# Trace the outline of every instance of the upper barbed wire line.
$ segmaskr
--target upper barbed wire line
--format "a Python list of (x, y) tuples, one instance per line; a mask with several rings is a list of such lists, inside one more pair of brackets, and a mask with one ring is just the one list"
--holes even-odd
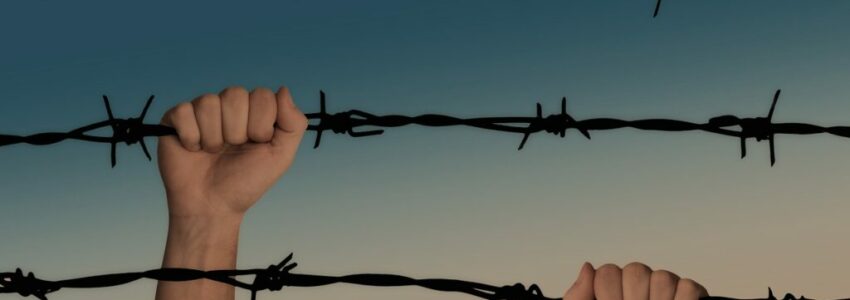
[[(624, 120), (612, 118), (596, 118), (577, 120), (567, 113), (566, 97), (561, 98), (561, 111), (544, 117), (542, 106), (538, 102), (535, 116), (482, 117), (462, 118), (437, 114), (425, 114), (413, 116), (397, 115), (376, 115), (356, 109), (334, 113), (327, 112), (326, 94), (320, 90), (320, 112), (305, 114), (310, 120), (318, 120), (318, 124), (310, 124), (307, 130), (316, 131), (315, 148), (319, 146), (325, 131), (357, 137), (380, 135), (384, 133), (383, 129), (361, 131), (356, 129), (362, 127), (378, 127), (387, 128), (414, 125), (433, 127), (466, 126), (502, 132), (523, 134), (518, 149), (523, 149), (531, 134), (546, 132), (565, 137), (568, 130), (575, 129), (587, 139), (591, 139), (590, 131), (629, 128), (652, 131), (701, 131), (739, 138), (742, 158), (746, 156), (746, 139), (753, 138), (757, 141), (767, 140), (770, 144), (771, 166), (776, 162), (774, 139), (776, 134), (795, 134), (799, 135), (825, 133), (850, 138), (850, 126), (826, 127), (802, 123), (773, 123), (772, 118), (781, 91), (777, 89), (767, 117), (743, 118), (732, 115), (725, 115), (712, 118), (707, 123), (698, 123), (668, 119), (650, 119)], [(0, 146), (24, 143), (34, 145), (48, 145), (70, 139), (110, 144), (112, 167), (116, 164), (116, 144), (123, 143), (130, 145), (139, 143), (146, 158), (152, 159), (144, 142), (145, 137), (176, 135), (176, 130), (169, 126), (145, 124), (143, 120), (155, 96), (150, 96), (138, 117), (125, 119), (115, 118), (110, 107), (108, 97), (104, 95), (103, 99), (108, 119), (78, 128), (66, 133), (52, 132), (35, 134), (26, 136), (0, 135)], [(92, 136), (87, 132), (105, 127), (112, 128), (112, 137)], [(729, 129), (734, 126), (740, 129)]]

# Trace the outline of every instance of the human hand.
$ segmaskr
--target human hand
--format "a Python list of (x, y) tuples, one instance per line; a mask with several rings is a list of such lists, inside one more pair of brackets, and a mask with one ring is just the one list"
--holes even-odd
[(258, 88), (249, 93), (241, 87), (230, 87), (217, 94), (207, 94), (197, 97), (193, 101), (179, 104), (167, 112), (162, 119), (162, 124), (176, 128), (178, 136), (161, 136), (158, 148), (158, 163), (167, 194), (169, 214), (173, 217), (222, 216), (241, 216), (282, 176), (292, 163), (302, 137), (308, 125), (307, 117), (294, 105), (289, 89), (282, 86), (276, 94), (266, 88)]
[[(308, 123), (306, 116), (297, 109), (287, 88), (281, 87), (276, 94), (266, 88), (259, 88), (249, 93), (241, 87), (230, 87), (217, 94), (205, 94), (188, 103), (180, 103), (165, 114), (161, 123), (175, 128), (178, 136), (160, 136), (158, 147), (158, 162), (167, 195), (169, 215), (168, 234), (162, 268), (189, 268), (202, 270), (235, 269), (239, 230), (244, 214), (283, 174), (291, 165)], [(217, 300), (231, 300), (235, 298), (235, 288), (227, 284), (204, 279), (190, 282), (158, 282), (156, 300), (200, 299)]]
[(690, 279), (681, 279), (675, 274), (665, 270), (653, 270), (643, 264), (635, 262), (627, 265), (621, 270), (618, 266), (611, 264), (606, 264), (595, 270), (590, 263), (586, 263), (582, 266), (577, 280), (565, 293), (563, 300), (694, 300), (708, 296), (707, 290), (700, 284)]

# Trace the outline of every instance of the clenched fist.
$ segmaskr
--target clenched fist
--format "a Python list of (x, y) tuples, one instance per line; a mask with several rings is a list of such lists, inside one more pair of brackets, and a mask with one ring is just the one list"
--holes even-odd
[(700, 284), (690, 279), (681, 279), (676, 274), (663, 270), (653, 270), (643, 264), (635, 262), (627, 265), (621, 269), (617, 266), (612, 264), (606, 264), (595, 270), (588, 262), (582, 266), (577, 280), (565, 293), (563, 300), (694, 300), (708, 296), (707, 290)]
[[(176, 128), (177, 136), (160, 136), (158, 147), (158, 164), (165, 187), (169, 214), (168, 236), (162, 264), (163, 268), (189, 268), (202, 270), (235, 269), (239, 230), (245, 212), (283, 175), (292, 163), (303, 135), (308, 125), (306, 117), (295, 105), (288, 89), (282, 86), (276, 93), (262, 87), (249, 92), (239, 87), (230, 87), (217, 94), (206, 94), (174, 107), (163, 116), (161, 124)], [(235, 295), (233, 286), (209, 280), (197, 280), (185, 282), (158, 282), (156, 300), (206, 299), (211, 300), (233, 300)]]
[(161, 124), (174, 127), (179, 136), (164, 136), (160, 138), (158, 150), (160, 170), (168, 197), (169, 213), (174, 216), (242, 214), (258, 200), (291, 165), (308, 123), (306, 117), (295, 105), (288, 89), (282, 86), (276, 94), (269, 89), (259, 88), (249, 92), (240, 87), (230, 87), (217, 94), (205, 94), (189, 102), (179, 104), (166, 113)]

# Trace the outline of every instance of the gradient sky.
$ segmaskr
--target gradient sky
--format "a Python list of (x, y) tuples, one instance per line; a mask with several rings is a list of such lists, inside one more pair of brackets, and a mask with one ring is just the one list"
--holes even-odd
[[(850, 125), (850, 1), (666, 1), (657, 20), (650, 17), (655, 0), (505, 1), (332, 1), (204, 2), (150, 1), (132, 4), (109, 1), (12, 0), (0, 5), (0, 134), (21, 134), (66, 130), (105, 119), (100, 94), (109, 94), (116, 115), (136, 116), (148, 95), (157, 94), (148, 123), (177, 103), (231, 85), (289, 87), (304, 112), (317, 111), (319, 89), (327, 92), (331, 112), (356, 108), (379, 114), (443, 113), (460, 116), (531, 116), (538, 100), (547, 112), (556, 112), (560, 97), (567, 96), (574, 118), (613, 117), (629, 119), (665, 117), (701, 122), (720, 114), (765, 115), (774, 90), (783, 88), (775, 121)], [(329, 133), (319, 149), (311, 149), (314, 133), (308, 133), (295, 162), (283, 179), (249, 212), (241, 232), (238, 265), (245, 268), (264, 267), (294, 251), (299, 272), (335, 275), (360, 272), (398, 273), (418, 277), (450, 277), (498, 284), (539, 283), (548, 296), (559, 296), (571, 284), (583, 262), (625, 264), (634, 260), (699, 281), (714, 295), (745, 298), (766, 297), (768, 287), (820, 299), (849, 297), (847, 271), (850, 267), (850, 200), (850, 141), (826, 135), (777, 137), (777, 166), (770, 168), (766, 143), (749, 142), (749, 156), (741, 161), (737, 139), (696, 132), (662, 133), (625, 129), (595, 133), (591, 142), (570, 131), (566, 140), (543, 134), (532, 136), (523, 151), (515, 150), (522, 136), (467, 128), (429, 128), (410, 126), (388, 130), (383, 136), (357, 139)], [(10, 146), (0, 150), (0, 271), (21, 267), (47, 280), (159, 267), (166, 236), (167, 210), (156, 164), (145, 160), (139, 148), (119, 146), (119, 166), (109, 169), (108, 146), (72, 141), (48, 147)], [(471, 299), (462, 294), (446, 294), (415, 288), (376, 288), (336, 285), (261, 294), (260, 299)], [(90, 290), (60, 290), (51, 299), (153, 299), (156, 282), (145, 280), (118, 287)], [(237, 298), (248, 299), (250, 293), (239, 290)], [(21, 299), (15, 295), (0, 295), (0, 299)]]

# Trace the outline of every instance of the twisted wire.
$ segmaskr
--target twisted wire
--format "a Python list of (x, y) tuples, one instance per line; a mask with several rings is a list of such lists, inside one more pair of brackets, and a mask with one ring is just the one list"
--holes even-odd
[[(379, 287), (417, 286), (436, 291), (462, 293), (488, 300), (557, 300), (562, 298), (547, 298), (535, 283), (527, 287), (519, 282), (513, 285), (497, 286), (469, 281), (450, 279), (416, 279), (400, 275), (386, 274), (356, 274), (340, 276), (329, 276), (291, 273), (298, 263), (291, 262), (293, 255), (291, 254), (277, 264), (263, 269), (210, 270), (206, 271), (182, 268), (162, 268), (139, 272), (116, 273), (53, 281), (36, 278), (31, 271), (25, 277), (20, 267), (14, 272), (0, 273), (0, 293), (16, 293), (24, 297), (32, 296), (42, 300), (48, 300), (47, 295), (63, 288), (101, 288), (121, 285), (145, 278), (161, 281), (184, 281), (207, 279), (231, 285), (251, 292), (251, 299), (256, 300), (258, 291), (279, 291), (286, 287), (315, 287), (341, 283)], [(703, 297), (699, 300), (778, 300), (769, 287), (768, 298), (741, 299), (717, 296)], [(252, 274), (255, 278), (251, 283), (240, 281), (232, 277)], [(802, 296), (797, 298), (788, 292), (781, 300), (814, 300)]]
[[(327, 112), (325, 92), (320, 91), (320, 112), (305, 114), (307, 118), (318, 123), (309, 125), (307, 130), (316, 132), (313, 148), (318, 148), (325, 133), (344, 134), (357, 138), (384, 134), (384, 129), (412, 125), (432, 127), (466, 126), (493, 131), (522, 134), (517, 150), (523, 149), (532, 134), (544, 132), (564, 137), (569, 130), (575, 129), (586, 139), (591, 140), (591, 132), (627, 128), (651, 131), (673, 132), (684, 131), (701, 131), (739, 139), (741, 158), (747, 157), (747, 139), (768, 142), (771, 167), (776, 161), (774, 137), (781, 134), (805, 135), (825, 133), (850, 139), (850, 126), (825, 126), (803, 123), (773, 123), (773, 116), (781, 90), (776, 90), (767, 117), (740, 117), (732, 115), (725, 115), (714, 117), (703, 123), (658, 118), (652, 119), (626, 120), (611, 118), (596, 118), (577, 120), (567, 113), (567, 99), (563, 96), (559, 112), (544, 116), (541, 104), (537, 103), (535, 116), (478, 117), (465, 118), (436, 114), (425, 114), (413, 116), (397, 115), (378, 115), (355, 109), (333, 113)], [(151, 157), (143, 138), (176, 134), (176, 129), (167, 126), (142, 123), (154, 96), (149, 97), (139, 117), (126, 119), (114, 118), (107, 95), (103, 97), (108, 119), (65, 132), (50, 132), (21, 136), (0, 134), (0, 147), (17, 144), (48, 145), (68, 140), (77, 140), (111, 144), (111, 165), (116, 166), (116, 145), (121, 142), (130, 145), (138, 143), (149, 161)], [(86, 133), (101, 128), (112, 128), (112, 136), (94, 136)], [(373, 127), (369, 130), (361, 130), (362, 127)]]
[[(144, 278), (162, 281), (185, 281), (203, 279), (212, 280), (250, 291), (252, 300), (256, 300), (258, 291), (279, 291), (284, 287), (314, 287), (340, 283), (382, 287), (417, 286), (437, 291), (464, 293), (484, 299), (495, 300), (554, 300), (558, 299), (545, 297), (539, 287), (534, 284), (527, 288), (520, 283), (504, 286), (496, 286), (468, 281), (449, 279), (416, 279), (400, 275), (384, 274), (358, 274), (339, 276), (328, 276), (290, 273), (298, 264), (292, 262), (292, 253), (281, 262), (264, 269), (222, 270), (205, 271), (181, 268), (163, 268), (140, 272), (117, 273), (54, 281), (38, 279), (30, 272), (25, 277), (20, 267), (14, 272), (0, 273), (0, 293), (17, 293), (23, 297), (32, 296), (42, 300), (47, 300), (47, 295), (63, 288), (101, 288), (121, 285)], [(254, 280), (250, 283), (237, 280), (233, 276), (254, 275)]]

